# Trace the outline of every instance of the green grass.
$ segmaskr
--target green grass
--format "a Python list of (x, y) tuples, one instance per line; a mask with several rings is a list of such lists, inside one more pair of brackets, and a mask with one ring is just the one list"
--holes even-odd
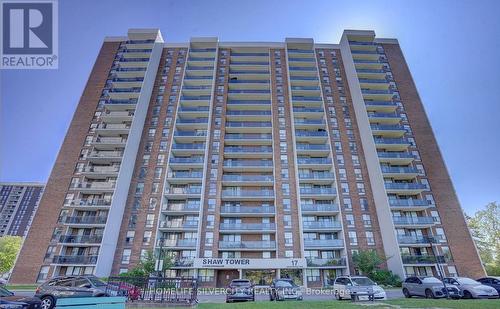
[(288, 309), (337, 309), (358, 309), (363, 308), (372, 309), (395, 308), (438, 308), (461, 309), (496, 309), (500, 308), (500, 300), (451, 300), (439, 299), (435, 300), (421, 299), (398, 299), (394, 300), (389, 300), (381, 302), (359, 304), (354, 304), (348, 301), (305, 301), (267, 302), (254, 302), (229, 304), (221, 303), (204, 303), (200, 304), (195, 308), (200, 309)]

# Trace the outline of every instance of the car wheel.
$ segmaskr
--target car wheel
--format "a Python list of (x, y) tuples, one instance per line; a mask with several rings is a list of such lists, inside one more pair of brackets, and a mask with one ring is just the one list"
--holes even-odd
[(51, 309), (55, 307), (55, 299), (51, 296), (45, 296), (41, 298), (41, 308), (44, 309)]
[(403, 291), (403, 295), (404, 293), (405, 298), (411, 298), (411, 295), (408, 289), (404, 288)]
[(425, 297), (428, 298), (435, 298), (434, 294), (433, 293), (430, 289), (426, 289), (425, 292)]
[(466, 289), (463, 293), (463, 298), (468, 299), (469, 299), (473, 298), (472, 294), (468, 291)]

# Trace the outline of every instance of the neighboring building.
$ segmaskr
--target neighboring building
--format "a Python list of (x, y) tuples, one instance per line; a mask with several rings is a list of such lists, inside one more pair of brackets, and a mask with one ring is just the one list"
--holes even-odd
[(44, 185), (40, 183), (18, 182), (0, 182), (0, 237), (8, 235), (13, 236), (21, 236), (23, 237), (27, 235), (38, 206), (41, 197), (43, 193)]
[(218, 42), (217, 38), (194, 38), (188, 43), (164, 43), (159, 30), (130, 30), (127, 37), (107, 38), (101, 49), (51, 174), (32, 229), (26, 240), (11, 279), (15, 283), (42, 281), (51, 276), (71, 274), (115, 275), (133, 268), (147, 250), (167, 250), (176, 257), (175, 267), (166, 275), (196, 276), (204, 286), (223, 286), (233, 278), (241, 276), (263, 283), (280, 276), (292, 277), (309, 286), (328, 285), (336, 275), (354, 273), (352, 254), (359, 250), (373, 249), (388, 257), (386, 267), (399, 275), (438, 275), (437, 266), (447, 275), (482, 276), (484, 271), (419, 96), (397, 41), (393, 39), (376, 39), (373, 31), (345, 31), (340, 44), (315, 44), (312, 39), (287, 39), (283, 42)]

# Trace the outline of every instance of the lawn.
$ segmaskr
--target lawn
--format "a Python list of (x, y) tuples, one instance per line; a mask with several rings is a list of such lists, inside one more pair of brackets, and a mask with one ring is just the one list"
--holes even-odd
[(358, 304), (354, 304), (348, 301), (303, 301), (299, 302), (295, 301), (279, 302), (263, 302), (226, 304), (218, 303), (206, 303), (200, 304), (195, 308), (200, 309), (228, 309), (232, 308), (241, 309), (326, 309), (332, 308), (347, 309), (353, 309), (366, 308), (370, 309), (395, 308), (439, 308), (462, 309), (496, 309), (500, 308), (500, 300), (448, 300), (440, 299), (436, 300), (418, 299), (398, 299), (394, 300), (389, 300), (381, 302)]

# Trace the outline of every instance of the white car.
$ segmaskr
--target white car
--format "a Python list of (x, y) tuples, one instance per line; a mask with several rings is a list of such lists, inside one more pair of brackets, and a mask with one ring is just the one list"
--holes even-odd
[(370, 279), (364, 276), (340, 276), (335, 279), (333, 289), (334, 289), (335, 297), (339, 300), (346, 298), (351, 298), (351, 293), (355, 293), (360, 295), (358, 300), (368, 300), (368, 294), (373, 292), (375, 300), (386, 300), (386, 293), (383, 289)]

